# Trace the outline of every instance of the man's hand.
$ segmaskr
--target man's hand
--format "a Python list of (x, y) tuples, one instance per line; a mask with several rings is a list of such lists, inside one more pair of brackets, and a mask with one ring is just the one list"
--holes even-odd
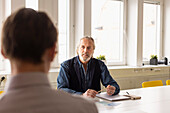
[(98, 95), (98, 92), (94, 90), (90, 89), (88, 89), (83, 95), (83, 96), (92, 97), (90, 98), (95, 98), (96, 96), (97, 93)]
[(116, 89), (114, 86), (108, 85), (107, 88), (107, 94), (109, 95), (113, 95)]

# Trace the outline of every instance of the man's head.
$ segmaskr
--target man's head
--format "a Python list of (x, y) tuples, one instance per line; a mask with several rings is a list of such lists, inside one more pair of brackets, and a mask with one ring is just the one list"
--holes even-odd
[(49, 17), (45, 13), (41, 12), (38, 12), (32, 9), (26, 8), (22, 8), (8, 17), (4, 24), (2, 31), (2, 49), (1, 51), (4, 56), (10, 59), (15, 59), (20, 60), (26, 62), (30, 62), (34, 64), (40, 64), (43, 62), (42, 58), (46, 50), (54, 47), (57, 42), (57, 36), (58, 34), (56, 29)]
[(87, 63), (93, 56), (94, 51), (95, 47), (95, 45), (94, 41), (92, 37), (90, 37), (86, 36), (82, 38), (81, 37), (80, 42), (77, 48), (77, 53), (79, 56), (81, 62), (83, 63)]

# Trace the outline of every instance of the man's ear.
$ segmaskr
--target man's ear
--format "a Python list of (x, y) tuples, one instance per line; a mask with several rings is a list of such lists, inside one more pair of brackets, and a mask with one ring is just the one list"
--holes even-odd
[(51, 63), (54, 59), (56, 54), (57, 54), (56, 49), (56, 45), (55, 45), (51, 48), (50, 48), (49, 52), (49, 56)]
[(7, 57), (4, 52), (3, 48), (1, 46), (1, 53), (4, 58), (7, 59)]

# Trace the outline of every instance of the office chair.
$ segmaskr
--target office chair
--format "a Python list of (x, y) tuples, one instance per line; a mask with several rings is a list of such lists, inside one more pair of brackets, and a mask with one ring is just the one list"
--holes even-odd
[(142, 88), (151, 87), (159, 86), (163, 86), (162, 80), (157, 80), (155, 81), (151, 81), (143, 82), (142, 84)]
[(0, 91), (0, 96), (3, 92), (5, 91)]
[(166, 80), (166, 85), (170, 85), (170, 80)]

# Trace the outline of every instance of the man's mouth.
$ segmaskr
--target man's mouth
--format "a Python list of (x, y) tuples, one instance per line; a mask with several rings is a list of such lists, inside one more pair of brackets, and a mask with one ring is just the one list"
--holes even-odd
[(82, 56), (84, 56), (88, 57), (90, 55), (86, 54), (82, 54)]

